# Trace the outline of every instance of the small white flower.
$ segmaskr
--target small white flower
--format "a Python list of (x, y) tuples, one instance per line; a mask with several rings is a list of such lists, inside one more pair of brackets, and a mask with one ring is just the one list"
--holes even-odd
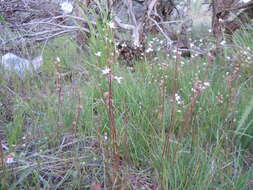
[(246, 55), (249, 53), (247, 51), (243, 51), (243, 54)]
[(210, 83), (208, 82), (204, 82), (204, 86), (207, 87), (211, 86), (210, 85)]
[(6, 159), (6, 163), (9, 164), (13, 163), (14, 162), (14, 158), (13, 157), (9, 157)]
[(176, 92), (175, 96), (176, 102), (180, 105), (184, 104), (184, 102), (178, 94)]
[(101, 56), (101, 52), (99, 52), (95, 53), (96, 56), (99, 57)]
[(82, 167), (84, 165), (86, 165), (86, 162), (81, 162)]
[(14, 163), (14, 153), (11, 153), (5, 156), (6, 160), (6, 163), (9, 164)]
[(150, 46), (146, 51), (146, 53), (152, 52), (153, 50)]
[(117, 82), (120, 83), (121, 83), (121, 79), (122, 81), (123, 77), (118, 77), (116, 76), (114, 77)]
[(58, 56), (56, 59), (57, 62), (60, 62), (60, 58)]
[(61, 3), (61, 10), (66, 14), (70, 14), (73, 10), (73, 6), (70, 2), (64, 1), (66, 2)]
[(105, 131), (104, 136), (104, 140), (108, 140), (108, 135)]
[(103, 71), (102, 69), (102, 74), (106, 75), (110, 73), (110, 68), (106, 67)]
[(122, 44), (122, 47), (127, 47), (127, 45), (124, 41)]
[(117, 27), (115, 25), (112, 21), (107, 24), (110, 28), (112, 28), (113, 29)]
[(220, 17), (218, 21), (221, 23), (223, 23), (225, 21), (222, 19)]
[(221, 45), (225, 45), (226, 43), (224, 40), (220, 42)]

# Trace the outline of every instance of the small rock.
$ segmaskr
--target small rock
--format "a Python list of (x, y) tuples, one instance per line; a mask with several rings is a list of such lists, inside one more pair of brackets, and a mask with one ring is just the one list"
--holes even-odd
[(15, 72), (19, 77), (24, 78), (26, 73), (27, 72), (31, 73), (38, 70), (43, 63), (43, 59), (42, 56), (38, 56), (36, 57), (32, 60), (25, 59), (20, 57), (16, 55), (11, 53), (8, 53), (3, 56), (2, 55), (1, 64), (0, 70), (2, 68), (5, 70), (3, 71), (11, 72), (11, 73)]

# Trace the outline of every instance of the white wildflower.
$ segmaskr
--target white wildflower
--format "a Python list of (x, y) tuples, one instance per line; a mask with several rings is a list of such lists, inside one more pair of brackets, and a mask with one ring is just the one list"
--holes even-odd
[(226, 43), (224, 40), (220, 42), (221, 45), (225, 45)]
[(10, 164), (14, 163), (14, 153), (11, 153), (5, 156), (6, 160), (7, 165), (8, 164)]
[(112, 21), (107, 24), (110, 28), (112, 28), (113, 29), (117, 27), (115, 25)]
[(205, 87), (209, 87), (210, 85), (210, 83), (209, 82), (205, 82), (203, 83)]
[(246, 55), (249, 53), (247, 51), (243, 51), (243, 54)]
[(58, 56), (56, 59), (57, 62), (60, 62), (60, 58)]
[(101, 52), (99, 52), (95, 53), (96, 56), (99, 57), (101, 56)]
[(70, 14), (73, 10), (73, 5), (69, 2), (66, 1), (60, 4), (61, 8), (62, 11), (66, 14)]
[(121, 81), (123, 78), (124, 77), (119, 77), (115, 76), (114, 79), (119, 83), (121, 83)]
[(86, 162), (81, 162), (82, 167), (83, 166), (86, 165)]
[(152, 52), (153, 50), (150, 46), (146, 51), (146, 53)]
[(121, 45), (123, 46), (121, 47), (127, 47), (127, 45), (124, 41)]
[(218, 21), (221, 23), (223, 23), (225, 21), (222, 19), (220, 17)]
[(106, 67), (103, 71), (102, 69), (102, 74), (106, 75), (110, 73), (110, 68)]
[(211, 85), (210, 84), (209, 82), (205, 82), (197, 81), (194, 88), (192, 88), (192, 91), (196, 93), (196, 92), (200, 92), (204, 90)]
[(176, 102), (180, 105), (184, 104), (184, 102), (178, 94), (176, 92), (175, 96)]
[(139, 47), (139, 43), (136, 41), (134, 41), (133, 44), (134, 48), (135, 48)]
[(136, 48), (140, 47), (140, 46), (139, 42), (135, 40), (133, 43), (134, 48)]
[(104, 135), (104, 140), (108, 140), (108, 136), (106, 132)]

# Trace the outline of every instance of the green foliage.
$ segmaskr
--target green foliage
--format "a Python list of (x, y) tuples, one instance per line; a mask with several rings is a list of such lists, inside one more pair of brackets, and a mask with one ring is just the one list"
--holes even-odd
[[(252, 93), (252, 78), (245, 70), (241, 70), (241, 76), (232, 79), (234, 66), (224, 58), (216, 59), (213, 64), (209, 64), (206, 57), (194, 57), (189, 60), (182, 58), (176, 63), (175, 54), (169, 56), (161, 50), (156, 59), (148, 58), (135, 62), (135, 73), (117, 62), (113, 62), (113, 57), (111, 53), (115, 53), (115, 47), (112, 30), (108, 26), (109, 20), (105, 17), (98, 22), (96, 30), (91, 24), (92, 33), (88, 43), (91, 52), (76, 53), (77, 44), (66, 36), (52, 40), (44, 50), (44, 64), (41, 69), (41, 75), (29, 76), (23, 81), (13, 77), (7, 80), (0, 78), (1, 90), (1, 113), (13, 115), (11, 119), (0, 117), (7, 143), (10, 148), (8, 153), (15, 151), (17, 160), (25, 160), (23, 167), (7, 170), (1, 179), (1, 183), (4, 188), (9, 183), (9, 189), (26, 189), (30, 188), (41, 189), (88, 189), (93, 182), (107, 183), (103, 176), (110, 172), (109, 167), (103, 168), (110, 156), (107, 151), (109, 143), (104, 138), (111, 133), (109, 125), (108, 110), (105, 94), (108, 90), (108, 76), (101, 73), (109, 65), (114, 76), (124, 77), (120, 84), (112, 80), (113, 92), (112, 96), (119, 151), (124, 167), (124, 176), (141, 176), (148, 171), (146, 181), (159, 185), (159, 189), (167, 189), (180, 190), (191, 189), (244, 190), (252, 178), (252, 166), (245, 168), (245, 155), (249, 154), (253, 134), (252, 129), (253, 100)], [(184, 103), (173, 103), (173, 93), (175, 77), (173, 72), (176, 65), (178, 66), (176, 92)], [(197, 96), (193, 90), (200, 81), (210, 83)], [(164, 154), (164, 146), (168, 132), (171, 128), (174, 123), (173, 133), (169, 137), (168, 151)], [(57, 86), (58, 77), (66, 73), (72, 73), (71, 79), (62, 77), (60, 81), (61, 87)], [(249, 41), (235, 41), (248, 47), (252, 47), (253, 42), (245, 35)], [(56, 67), (57, 56), (60, 58), (60, 72)], [(190, 112), (189, 128), (184, 123)], [(9, 105), (11, 109), (11, 114), (5, 109), (2, 105)], [(190, 107), (193, 103), (193, 98), (197, 98), (191, 113)], [(130, 172), (132, 168), (137, 168), (135, 175)], [(242, 45), (235, 52), (241, 52)], [(172, 119), (173, 109), (175, 104), (175, 113)], [(19, 146), (18, 152), (13, 145)], [(7, 86), (11, 91), (5, 91)]]
[(4, 23), (5, 20), (3, 16), (1, 14), (0, 16), (0, 22)]

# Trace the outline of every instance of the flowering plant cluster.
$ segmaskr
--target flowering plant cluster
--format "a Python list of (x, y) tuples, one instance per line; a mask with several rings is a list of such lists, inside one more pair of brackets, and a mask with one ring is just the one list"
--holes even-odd
[(113, 73), (112, 73), (110, 68), (109, 67), (105, 67), (102, 71), (103, 76), (104, 75), (107, 75), (111, 77), (113, 81), (114, 80), (115, 80), (120, 84), (122, 79), (124, 78), (119, 76), (114, 76)]
[(192, 88), (192, 91), (196, 93), (199, 93), (206, 89), (206, 88), (210, 86), (210, 83), (209, 82), (197, 81), (194, 86), (194, 88)]

